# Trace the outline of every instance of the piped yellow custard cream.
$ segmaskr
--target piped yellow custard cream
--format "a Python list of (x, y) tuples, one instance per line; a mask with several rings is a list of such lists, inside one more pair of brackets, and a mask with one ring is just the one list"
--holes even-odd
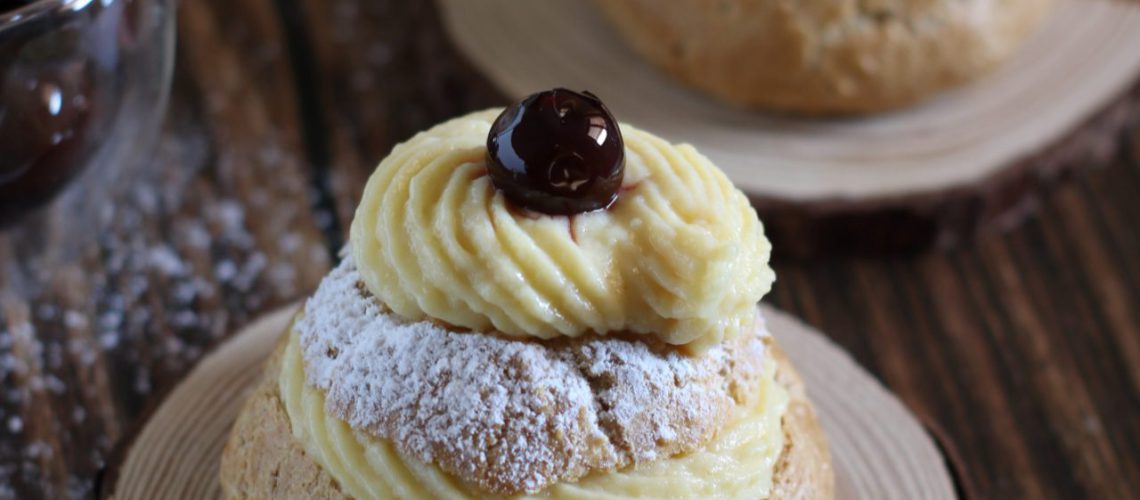
[(614, 498), (707, 497), (766, 498), (772, 492), (775, 465), (788, 441), (780, 425), (790, 401), (766, 347), (770, 341), (756, 306), (775, 280), (768, 264), (770, 247), (753, 207), (718, 168), (688, 144), (676, 145), (616, 120), (594, 95), (557, 89), (534, 95), (510, 107), (473, 113), (438, 125), (395, 147), (368, 180), (351, 228), (350, 256), (323, 281), (290, 334), (277, 384), (294, 438), (347, 495), (359, 498)]
[[(687, 144), (675, 145), (628, 125), (618, 126), (601, 113), (577, 112), (555, 113), (525, 113), (527, 109), (560, 105), (586, 107), (567, 97), (569, 91), (557, 90), (510, 110), (485, 110), (441, 124), (394, 148), (368, 181), (351, 228), (351, 248), (367, 288), (393, 312), (413, 320), (434, 319), (459, 328), (514, 337), (546, 339), (621, 332), (653, 336), (667, 343), (701, 349), (737, 335), (756, 320), (756, 303), (769, 291), (775, 276), (768, 266), (770, 247), (757, 216), (744, 195), (709, 160)], [(567, 137), (541, 137), (553, 130)]]

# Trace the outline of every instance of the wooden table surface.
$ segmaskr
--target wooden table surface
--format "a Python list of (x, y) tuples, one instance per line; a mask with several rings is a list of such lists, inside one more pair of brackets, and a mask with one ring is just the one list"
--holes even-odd
[[(89, 496), (110, 449), (143, 411), (215, 342), (267, 310), (305, 296), (331, 265), (367, 175), (393, 144), (441, 120), (506, 101), (463, 61), (443, 34), (431, 2), (377, 0), (195, 0), (180, 7), (178, 60), (169, 114), (156, 158), (107, 215), (96, 245), (74, 258), (36, 262), (12, 256), (10, 237), (0, 241), (0, 498)], [(982, 498), (1132, 498), (1140, 488), (1140, 142), (1135, 125), (1113, 161), (1092, 165), (1043, 196), (1031, 218), (1014, 230), (984, 235), (967, 248), (906, 256), (848, 257), (777, 263), (778, 283), (769, 300), (825, 331), (902, 398), (950, 449), (966, 485)], [(1130, 97), (1132, 123), (1140, 122), (1140, 99)]]

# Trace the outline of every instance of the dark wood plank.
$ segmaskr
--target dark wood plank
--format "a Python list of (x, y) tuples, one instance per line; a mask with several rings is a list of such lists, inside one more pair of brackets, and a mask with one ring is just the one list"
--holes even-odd
[(980, 496), (988, 498), (1128, 498), (1140, 483), (1136, 441), (1140, 398), (1136, 379), (1140, 365), (1135, 363), (1139, 304), (1136, 237), (1140, 224), (1136, 217), (1137, 164), (1123, 160), (1096, 170), (1046, 196), (1027, 224), (1006, 233), (988, 235), (971, 247), (950, 252), (877, 259), (846, 259), (823, 262), (783, 262), (776, 267), (780, 279), (771, 299), (825, 330), (875, 373), (918, 413), (930, 417), (958, 450)]
[(338, 224), (345, 234), (367, 177), (392, 146), (441, 121), (475, 110), (505, 105), (507, 101), (462, 60), (447, 40), (433, 5), (428, 2), (334, 0), (285, 0), (305, 19), (303, 36), (310, 42), (312, 71), (320, 77), (317, 81), (321, 129), (313, 131), (320, 149), (328, 153), (327, 162)]

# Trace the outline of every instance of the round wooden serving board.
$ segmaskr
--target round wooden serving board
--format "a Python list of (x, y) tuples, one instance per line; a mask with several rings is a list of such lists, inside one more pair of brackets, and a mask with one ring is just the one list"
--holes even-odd
[[(919, 248), (934, 243), (952, 243), (972, 234), (982, 222), (1006, 220), (1042, 180), (1050, 180), (1085, 154), (1072, 151), (1102, 147), (1107, 136), (1112, 142), (1128, 117), (1109, 106), (1126, 96), (1140, 69), (1140, 4), (1099, 0), (1058, 0), (1053, 10), (1010, 61), (981, 81), (910, 109), (860, 118), (818, 119), (755, 112), (725, 104), (681, 85), (629, 50), (589, 2), (572, 1), (438, 0), (446, 26), (456, 44), (493, 83), (514, 99), (554, 86), (591, 90), (603, 98), (619, 118), (675, 141), (690, 142), (722, 168), (736, 185), (753, 196), (764, 217), (767, 226), (781, 252), (803, 254), (838, 246), (858, 250), (864, 247)], [(1075, 133), (1090, 128), (1092, 137)]]
[[(875, 498), (880, 499), (947, 499), (956, 498), (951, 478), (936, 445), (901, 403), (833, 343), (794, 318), (768, 307), (763, 307), (769, 327), (802, 374), (828, 437), (836, 473), (837, 499)], [(102, 496), (126, 499), (184, 498), (215, 498), (221, 494), (217, 479), (222, 449), (247, 393), (260, 377), (262, 361), (268, 356), (295, 311), (296, 305), (269, 314), (233, 337), (201, 361), (181, 383), (173, 389), (108, 466)]]

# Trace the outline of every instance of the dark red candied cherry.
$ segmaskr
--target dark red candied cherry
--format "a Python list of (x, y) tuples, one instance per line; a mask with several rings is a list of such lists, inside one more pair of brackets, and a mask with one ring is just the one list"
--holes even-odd
[(492, 182), (512, 203), (525, 208), (553, 215), (568, 215), (607, 208), (616, 200), (624, 172), (624, 145), (618, 123), (600, 100), (588, 91), (580, 93), (559, 88), (532, 95), (504, 110), (493, 123), (487, 138), (487, 163)]

